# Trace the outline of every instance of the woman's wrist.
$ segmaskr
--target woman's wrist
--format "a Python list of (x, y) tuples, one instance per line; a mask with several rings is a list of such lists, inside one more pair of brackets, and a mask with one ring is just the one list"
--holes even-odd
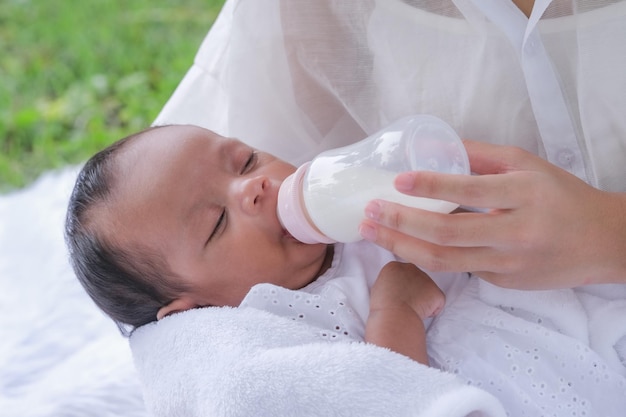
[[(589, 280), (589, 284), (604, 284), (615, 283), (626, 284), (626, 193), (605, 192), (604, 196), (606, 199), (605, 210), (598, 213), (598, 220), (603, 222), (606, 235), (597, 237), (600, 239), (604, 238), (604, 242), (588, 242), (595, 254), (595, 272)], [(585, 239), (584, 235), (580, 238)]]

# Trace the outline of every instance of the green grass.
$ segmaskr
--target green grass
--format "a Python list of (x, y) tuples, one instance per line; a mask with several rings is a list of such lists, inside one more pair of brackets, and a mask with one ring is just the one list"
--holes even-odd
[(84, 161), (95, 152), (117, 139), (148, 126), (154, 119), (192, 63), (196, 51), (222, 6), (224, 0), (87, 0), (83, 1), (19, 0), (1, 0), (0, 9), (0, 192), (22, 187), (35, 179), (43, 172)]

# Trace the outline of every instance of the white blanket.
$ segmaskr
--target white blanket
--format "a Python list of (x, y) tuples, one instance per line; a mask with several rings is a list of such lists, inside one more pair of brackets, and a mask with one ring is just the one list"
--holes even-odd
[(316, 328), (250, 308), (209, 308), (181, 313), (140, 329), (131, 337), (131, 348), (145, 388), (147, 406), (157, 416), (336, 415), (475, 416), (479, 415), (538, 416), (542, 415), (559, 416), (579, 415), (609, 417), (623, 417), (626, 407), (626, 320), (626, 286), (591, 287), (587, 289), (527, 292), (499, 288), (474, 278), (433, 323), (428, 332), (429, 352), (432, 364), (449, 372), (426, 367), (385, 349), (356, 342), (321, 342)]
[(142, 399), (140, 383), (134, 368), (127, 340), (122, 337), (113, 322), (102, 314), (84, 292), (70, 268), (63, 239), (63, 222), (69, 194), (75, 180), (76, 168), (47, 174), (30, 187), (0, 197), (0, 415), (10, 417), (119, 417), (142, 417), (147, 415)]
[(157, 416), (419, 416), (438, 417), (483, 416), (504, 417), (505, 413), (495, 397), (479, 389), (465, 384), (453, 375), (427, 367), (386, 349), (360, 343), (321, 341), (315, 328), (251, 308), (205, 308), (177, 314), (139, 329), (131, 336), (131, 347), (146, 390), (146, 406)]

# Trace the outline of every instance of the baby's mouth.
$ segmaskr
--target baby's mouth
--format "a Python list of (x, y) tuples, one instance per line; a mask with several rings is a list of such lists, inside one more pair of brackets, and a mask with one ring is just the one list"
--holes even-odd
[(283, 228), (282, 230), (283, 232), (282, 234), (283, 238), (294, 241), (300, 243), (302, 243), (301, 242), (291, 235), (287, 230)]

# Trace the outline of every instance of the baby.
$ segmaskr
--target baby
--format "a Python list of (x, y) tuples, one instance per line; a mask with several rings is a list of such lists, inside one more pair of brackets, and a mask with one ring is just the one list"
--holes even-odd
[(288, 293), (295, 292), (329, 301), (345, 309), (342, 320), (355, 320), (357, 325), (343, 324), (324, 330), (325, 321), (315, 322), (325, 333), (341, 331), (342, 335), (389, 348), (423, 363), (427, 363), (423, 320), (436, 314), (444, 305), (444, 295), (428, 276), (413, 265), (399, 262), (391, 253), (366, 242), (351, 244), (303, 244), (288, 234), (279, 222), (276, 214), (277, 192), (283, 180), (295, 171), (295, 167), (269, 154), (258, 151), (237, 140), (223, 137), (198, 126), (173, 125), (150, 128), (121, 140), (93, 156), (80, 172), (70, 200), (66, 222), (66, 239), (75, 273), (91, 298), (125, 332), (177, 312), (205, 306), (239, 306), (245, 298), (246, 304), (255, 307), (255, 294), (267, 287)]

